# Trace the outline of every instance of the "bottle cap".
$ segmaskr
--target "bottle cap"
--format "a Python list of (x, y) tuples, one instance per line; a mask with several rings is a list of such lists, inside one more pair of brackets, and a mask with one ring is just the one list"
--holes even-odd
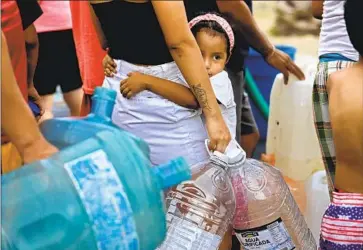
[(191, 179), (192, 175), (191, 176), (191, 171), (189, 166), (183, 157), (179, 157), (165, 164), (157, 166), (152, 168), (152, 170), (156, 176), (158, 176), (161, 181), (160, 183), (162, 187), (162, 189), (166, 189), (170, 187), (174, 186), (184, 181)]

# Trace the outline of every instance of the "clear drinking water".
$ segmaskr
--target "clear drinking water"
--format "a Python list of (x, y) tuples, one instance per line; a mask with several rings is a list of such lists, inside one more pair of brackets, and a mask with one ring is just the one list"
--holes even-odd
[(306, 250), (316, 250), (317, 248), (314, 238), (305, 221), (280, 171), (277, 169), (264, 163), (251, 159), (247, 159), (241, 167), (229, 168), (229, 172), (236, 196), (236, 207), (235, 216), (233, 220), (233, 226), (237, 237), (241, 243), (245, 250), (259, 249), (264, 250), (289, 250), (293, 249)]
[(184, 182), (173, 188), (169, 191), (166, 197), (167, 213), (167, 222), (168, 230), (166, 240), (158, 249), (163, 250), (213, 250), (218, 248), (232, 220), (235, 208), (235, 204), (233, 190), (225, 169), (227, 163), (217, 159), (219, 157), (214, 155), (209, 163), (194, 168), (193, 180)]

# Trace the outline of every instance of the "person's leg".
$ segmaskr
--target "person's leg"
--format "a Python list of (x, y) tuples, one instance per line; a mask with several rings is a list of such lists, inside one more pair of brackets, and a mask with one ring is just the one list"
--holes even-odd
[(52, 110), (54, 101), (54, 94), (49, 94), (47, 95), (42, 95), (42, 100), (44, 107), (44, 113), (41, 117), (39, 122), (41, 123), (41, 122), (46, 120), (54, 118)]
[(69, 107), (71, 116), (79, 116), (81, 108), (83, 92), (82, 87), (82, 80), (80, 74), (79, 66), (74, 42), (72, 30), (66, 30), (57, 32), (59, 38), (62, 42), (62, 55), (59, 59), (60, 64), (61, 62), (62, 67), (60, 70), (61, 74), (60, 79), (60, 83), (63, 94), (63, 97), (68, 107)]
[(242, 147), (246, 152), (247, 157), (250, 158), (252, 157), (257, 144), (259, 140), (260, 136), (257, 125), (254, 118), (247, 93), (245, 91), (243, 94), (242, 100), (241, 123), (241, 132), (240, 143)]
[(56, 40), (53, 32), (38, 33), (39, 46), (39, 50), (38, 63), (35, 71), (34, 78), (34, 85), (39, 94), (42, 98), (43, 105), (45, 110), (39, 122), (49, 119), (53, 118), (53, 114), (52, 110), (53, 106), (53, 96), (56, 91), (57, 83), (58, 85), (57, 72), (57, 61), (58, 53), (56, 44), (54, 44)]
[(63, 97), (66, 103), (70, 110), (70, 115), (73, 116), (79, 116), (80, 114), (82, 102), (83, 92), (81, 88), (79, 88), (65, 93), (63, 93)]
[(92, 95), (86, 94), (84, 93), (83, 95), (81, 107), (80, 114), (80, 116), (86, 116), (91, 112), (92, 102)]

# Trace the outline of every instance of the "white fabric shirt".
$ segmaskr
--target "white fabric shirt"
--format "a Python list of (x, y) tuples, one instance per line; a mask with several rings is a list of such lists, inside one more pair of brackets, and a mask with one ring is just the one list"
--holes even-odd
[(337, 53), (342, 55), (352, 60), (358, 61), (359, 57), (358, 52), (354, 48), (351, 43), (347, 32), (344, 17), (344, 8), (345, 0), (341, 1), (325, 0), (324, 2), (323, 17), (320, 35), (319, 48), (319, 57), (322, 55), (332, 53)]
[(226, 124), (230, 131), (232, 138), (235, 138), (236, 132), (237, 121), (236, 108), (236, 104), (234, 101), (234, 95), (231, 81), (230, 80), (226, 71), (222, 71), (222, 72), (210, 78), (211, 84), (217, 99), (220, 103), (219, 105), (221, 109), (222, 114)]

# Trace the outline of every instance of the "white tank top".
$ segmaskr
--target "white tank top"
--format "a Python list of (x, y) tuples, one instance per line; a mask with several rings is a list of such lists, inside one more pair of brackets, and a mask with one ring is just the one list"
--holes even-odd
[(359, 57), (358, 52), (354, 48), (351, 43), (347, 32), (344, 17), (344, 7), (345, 1), (339, 1), (325, 0), (324, 3), (323, 16), (319, 42), (319, 57), (322, 55), (332, 53), (337, 53), (352, 60), (358, 61)]

